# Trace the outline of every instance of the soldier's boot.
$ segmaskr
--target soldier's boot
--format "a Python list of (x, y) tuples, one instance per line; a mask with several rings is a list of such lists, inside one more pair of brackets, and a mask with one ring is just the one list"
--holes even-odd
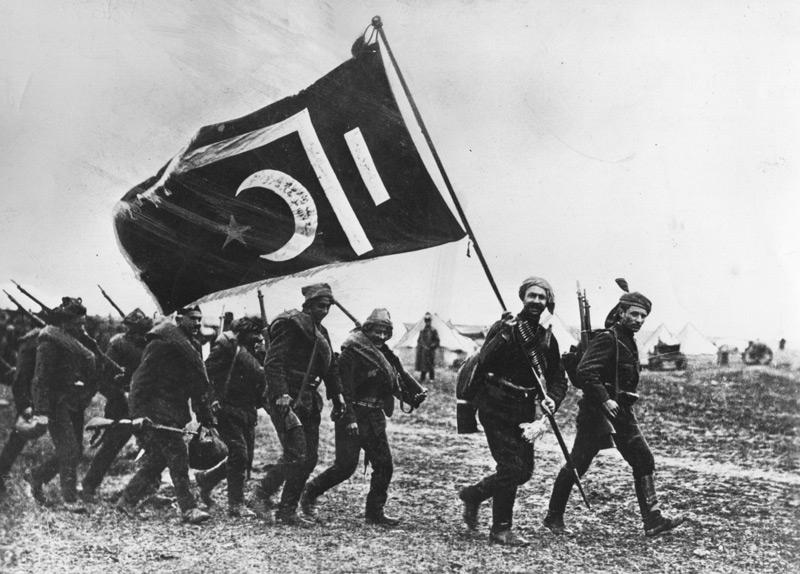
[(199, 489), (199, 494), (200, 498), (207, 507), (213, 507), (215, 503), (212, 497), (213, 488), (226, 477), (226, 460), (224, 460), (214, 467), (205, 471), (200, 471), (195, 473), (195, 481)]
[(280, 524), (288, 526), (303, 528), (311, 528), (314, 524), (297, 513), (296, 507), (288, 506), (290, 505), (279, 504), (277, 509), (275, 512), (275, 520), (276, 524)]
[(654, 479), (652, 475), (648, 475), (640, 478), (635, 479), (635, 487), (637, 499), (639, 505), (646, 537), (652, 537), (674, 529), (680, 525), (685, 521), (685, 516), (680, 516), (675, 518), (671, 518), (663, 516), (659, 508), (658, 498), (655, 489)]
[(318, 510), (319, 504), (318, 497), (314, 494), (315, 490), (311, 483), (308, 483), (304, 489), (300, 499), (300, 507), (304, 515), (311, 520), (318, 520)]
[(8, 475), (14, 463), (22, 452), (27, 442), (18, 431), (12, 430), (7, 442), (0, 453), (0, 498), (7, 492), (5, 483), (5, 479)]
[(464, 504), (462, 515), (462, 517), (468, 529), (472, 531), (477, 530), (479, 521), (479, 513), (480, 503), (471, 497), (468, 488), (462, 488), (459, 493), (459, 497)]
[(494, 525), (490, 530), (489, 539), (490, 544), (497, 544), (506, 546), (519, 547), (527, 546), (529, 541), (512, 530), (511, 525), (506, 523)]
[(400, 524), (400, 519), (387, 515), (384, 508), (386, 499), (385, 494), (375, 494), (372, 490), (367, 497), (365, 508), (365, 524), (379, 526), (386, 528), (394, 528)]
[(34, 473), (29, 470), (24, 473), (23, 478), (30, 486), (32, 495), (35, 501), (39, 504), (45, 506), (48, 502), (44, 490), (44, 483), (36, 477)]
[(245, 505), (244, 498), (244, 472), (240, 473), (234, 473), (228, 477), (228, 486), (227, 490), (228, 498), (228, 514), (233, 517), (246, 518), (252, 518), (256, 516), (256, 513)]
[(229, 516), (233, 517), (242, 518), (253, 518), (257, 516), (255, 512), (246, 506), (243, 501), (237, 501), (235, 502), (229, 501), (228, 508), (228, 512)]
[(211, 519), (211, 515), (206, 512), (194, 507), (186, 510), (181, 513), (181, 517), (182, 521), (186, 523), (195, 525), (203, 523)]
[(558, 534), (565, 533), (566, 529), (563, 518), (564, 514), (574, 481), (573, 475), (571, 471), (562, 467), (555, 481), (552, 493), (550, 498), (548, 511), (543, 521), (543, 525), (552, 532)]

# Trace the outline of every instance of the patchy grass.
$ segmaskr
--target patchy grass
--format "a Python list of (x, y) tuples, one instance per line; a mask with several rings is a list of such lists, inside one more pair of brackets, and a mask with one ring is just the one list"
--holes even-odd
[[(322, 499), (321, 524), (307, 531), (268, 525), (260, 520), (233, 520), (226, 516), (224, 484), (217, 488), (213, 522), (200, 527), (181, 525), (175, 508), (156, 509), (146, 505), (136, 520), (112, 512), (111, 500), (129, 478), (135, 463), (129, 458), (120, 460), (102, 486), (102, 500), (86, 515), (74, 515), (58, 509), (37, 507), (26, 491), (20, 472), (52, 448), (45, 437), (27, 449), (9, 481), (10, 492), (0, 508), (0, 572), (288, 572), (368, 572), (372, 573), (443, 572), (463, 573), (552, 571), (597, 572), (788, 572), (800, 569), (800, 479), (797, 474), (797, 373), (765, 368), (719, 370), (711, 366), (680, 373), (644, 373), (639, 416), (657, 458), (659, 491), (669, 513), (686, 513), (687, 524), (660, 539), (643, 537), (629, 469), (618, 456), (600, 455), (584, 480), (594, 511), (587, 512), (576, 495), (570, 502), (566, 519), (572, 534), (556, 537), (540, 525), (555, 475), (563, 461), (550, 433), (537, 446), (534, 478), (519, 490), (515, 526), (533, 541), (526, 549), (506, 549), (486, 544), (491, 505), (482, 506), (480, 532), (467, 532), (461, 521), (457, 489), (492, 471), (494, 465), (482, 435), (458, 436), (455, 431), (452, 373), (441, 376), (426, 403), (412, 415), (396, 412), (388, 427), (396, 465), (387, 511), (404, 519), (401, 529), (390, 531), (363, 524), (363, 507), (370, 476), (361, 472)], [(278, 455), (276, 439), (265, 416), (260, 422), (252, 489), (263, 465)], [(573, 388), (557, 417), (566, 435), (572, 434), (578, 392)], [(332, 424), (323, 422), (319, 472), (333, 460)], [(51, 500), (59, 500), (56, 481), (46, 490)], [(9, 417), (4, 416), (0, 439), (6, 440)]]

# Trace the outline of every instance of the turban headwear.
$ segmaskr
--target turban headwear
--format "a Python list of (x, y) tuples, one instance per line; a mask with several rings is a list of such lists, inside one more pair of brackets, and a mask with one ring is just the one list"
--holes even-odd
[(532, 287), (535, 286), (543, 289), (546, 293), (546, 309), (553, 315), (555, 304), (554, 292), (550, 284), (545, 279), (533, 276), (525, 279), (520, 286), (518, 295), (519, 295), (520, 300), (524, 300), (525, 293)]
[(176, 313), (177, 316), (184, 316), (194, 312), (202, 313), (202, 312), (199, 306), (195, 305), (196, 306), (188, 307), (184, 307), (178, 310)]
[(123, 318), (123, 324), (135, 330), (148, 331), (153, 327), (153, 320), (149, 317), (140, 309), (136, 308)]
[(87, 310), (82, 304), (82, 298), (62, 297), (62, 303), (53, 309), (50, 315), (56, 322), (65, 322), (80, 317), (86, 316)]
[(239, 334), (254, 332), (260, 333), (265, 328), (264, 321), (259, 316), (245, 316), (233, 321), (231, 325), (231, 329), (234, 333)]
[(652, 308), (652, 302), (642, 294), (638, 292), (631, 292), (629, 293), (624, 293), (620, 298), (618, 303), (612, 308), (607, 317), (605, 323), (605, 328), (609, 328), (617, 319), (622, 306), (628, 307), (631, 306), (635, 306), (643, 308), (649, 316)]
[(380, 325), (393, 328), (393, 326), (390, 315), (387, 309), (383, 308), (375, 308), (363, 324), (363, 328), (367, 328), (372, 325)]
[(305, 303), (320, 297), (327, 297), (333, 300), (333, 294), (330, 285), (326, 283), (318, 283), (302, 287), (301, 292), (304, 297)]

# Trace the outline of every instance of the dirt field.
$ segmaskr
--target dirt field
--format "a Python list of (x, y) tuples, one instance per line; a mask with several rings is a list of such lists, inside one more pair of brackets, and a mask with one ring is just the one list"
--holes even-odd
[[(566, 569), (572, 572), (794, 572), (800, 570), (800, 442), (798, 438), (800, 373), (797, 369), (695, 367), (683, 373), (643, 373), (639, 416), (657, 459), (657, 484), (667, 513), (686, 513), (689, 522), (675, 531), (654, 540), (643, 537), (629, 469), (614, 451), (599, 456), (585, 478), (585, 488), (595, 510), (588, 512), (573, 496), (566, 517), (571, 535), (555, 536), (541, 526), (554, 476), (562, 462), (555, 439), (549, 432), (536, 446), (536, 468), (533, 479), (520, 490), (516, 508), (516, 527), (533, 542), (525, 549), (503, 549), (486, 543), (491, 511), (487, 503), (480, 512), (483, 525), (478, 533), (465, 531), (456, 490), (494, 468), (482, 435), (458, 436), (454, 430), (453, 374), (443, 375), (419, 413), (394, 415), (388, 429), (396, 463), (387, 511), (404, 519), (402, 527), (391, 532), (363, 524), (363, 507), (369, 476), (361, 472), (321, 500), (322, 523), (309, 530), (270, 526), (259, 520), (232, 520), (224, 513), (224, 484), (217, 488), (213, 521), (203, 526), (181, 525), (176, 509), (144, 506), (138, 520), (117, 515), (111, 508), (111, 501), (135, 468), (130, 458), (118, 461), (102, 488), (102, 498), (86, 516), (59, 511), (57, 482), (47, 487), (53, 508), (38, 507), (23, 487), (22, 470), (51, 448), (47, 437), (28, 447), (9, 480), (10, 493), (0, 507), (0, 572), (185, 572), (189, 573), (336, 572), (404, 573), (413, 572), (545, 572)], [(262, 420), (251, 489), (260, 475), (261, 466), (276, 456), (276, 441), (266, 419)], [(557, 417), (570, 443), (578, 391), (573, 388)], [(332, 427), (326, 420), (323, 427), (320, 470), (333, 459)], [(0, 437), (5, 442), (12, 411), (4, 407)]]

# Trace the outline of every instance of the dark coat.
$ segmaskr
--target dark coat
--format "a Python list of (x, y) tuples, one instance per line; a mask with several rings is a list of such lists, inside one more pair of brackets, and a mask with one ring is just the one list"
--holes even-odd
[[(636, 393), (639, 381), (640, 364), (637, 346), (632, 333), (618, 324), (613, 324), (609, 329), (598, 334), (593, 338), (577, 367), (575, 385), (583, 391), (583, 396), (579, 402), (579, 411), (576, 421), (579, 428), (585, 428), (599, 435), (609, 435), (616, 432), (600, 406), (609, 399), (616, 399), (621, 409), (632, 412), (632, 402), (616, 394), (616, 384), (621, 393)], [(636, 420), (630, 415), (624, 419)], [(612, 443), (605, 443), (604, 447), (609, 447)]]
[[(519, 387), (532, 391), (528, 400), (500, 397), (489, 387), (493, 384), (487, 380), (481, 387), (475, 400), (478, 409), (502, 416), (506, 415), (520, 422), (529, 422), (535, 419), (535, 404), (544, 397), (538, 397), (537, 384), (530, 365), (530, 360), (520, 346), (516, 323), (524, 319), (521, 314), (513, 321), (498, 321), (490, 329), (480, 351), (475, 377), (486, 378), (490, 374), (506, 380)], [(540, 325), (536, 325), (535, 337), (547, 342), (541, 356), (544, 379), (548, 396), (553, 399), (557, 407), (564, 400), (568, 386), (566, 376), (562, 363), (557, 340)]]
[(95, 355), (73, 336), (56, 326), (48, 325), (39, 332), (37, 340), (35, 372), (32, 384), (32, 395), (35, 411), (39, 414), (52, 414), (59, 403), (68, 402), (74, 410), (83, 410), (95, 392)]
[(128, 402), (130, 414), (134, 418), (147, 417), (156, 423), (181, 428), (191, 421), (188, 403), (191, 398), (193, 408), (201, 423), (207, 423), (211, 418), (205, 398), (210, 386), (198, 343), (179, 327), (171, 323), (162, 323), (147, 333), (147, 342), (139, 368), (133, 374)]
[(429, 371), (435, 368), (435, 359), (436, 351), (440, 345), (440, 338), (436, 329), (427, 324), (420, 332), (417, 340), (415, 370), (420, 371)]
[(239, 409), (248, 409), (254, 413), (258, 408), (264, 405), (266, 389), (266, 381), (263, 367), (246, 347), (239, 345), (235, 336), (229, 333), (225, 333), (217, 339), (206, 361), (206, 366), (213, 393), (213, 398), (224, 405)]
[[(342, 388), (337, 360), (334, 354), (327, 330), (321, 325), (316, 325), (311, 315), (295, 309), (281, 314), (269, 325), (269, 343), (264, 366), (267, 383), (268, 399), (272, 402), (282, 395), (287, 394), (295, 401), (295, 405), (308, 411), (314, 408), (321, 411), (322, 399), (316, 389), (320, 379), (325, 382), (327, 397), (330, 399), (342, 393)], [(316, 358), (311, 368), (309, 390), (298, 398), (304, 376), (309, 364), (315, 340), (318, 342)]]
[(16, 409), (18, 413), (22, 413), (26, 409), (33, 406), (32, 396), (31, 395), (33, 378), (35, 373), (37, 340), (41, 329), (37, 328), (28, 332), (20, 339), (19, 344), (12, 387), (12, 392)]
[(127, 417), (128, 413), (126, 394), (130, 389), (130, 383), (134, 373), (141, 363), (146, 341), (145, 337), (136, 337), (126, 333), (121, 333), (113, 336), (109, 342), (106, 352), (107, 357), (125, 369), (123, 376), (117, 379), (117, 371), (107, 364), (102, 375), (99, 390), (107, 398), (105, 413), (108, 418), (119, 419)]
[(346, 401), (362, 407), (382, 409), (388, 417), (394, 412), (394, 397), (399, 395), (398, 377), (403, 370), (400, 361), (386, 345), (376, 346), (361, 331), (356, 331), (342, 344), (342, 352), (339, 359), (339, 367)]

